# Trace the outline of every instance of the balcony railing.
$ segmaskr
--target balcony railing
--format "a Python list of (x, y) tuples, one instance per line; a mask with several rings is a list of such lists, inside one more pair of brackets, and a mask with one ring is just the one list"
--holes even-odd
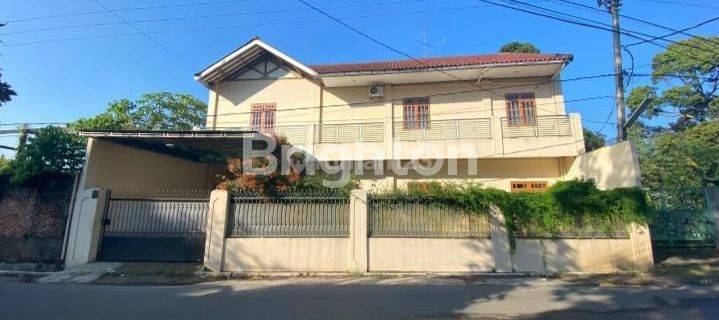
[(306, 145), (307, 129), (307, 125), (301, 124), (303, 125), (288, 125), (274, 126), (266, 130), (257, 130), (249, 126), (239, 127), (228, 127), (216, 128), (216, 130), (237, 130), (258, 131), (264, 133), (274, 133), (286, 137), (289, 143), (295, 145)]
[(396, 122), (394, 125), (394, 140), (399, 141), (426, 140), (466, 139), (492, 139), (492, 127), (490, 118), (480, 118), (478, 119), (446, 120), (439, 120), (425, 121), (413, 123), (405, 122)]
[(572, 128), (570, 116), (565, 115), (552, 115), (550, 116), (539, 116), (529, 119), (532, 121), (512, 121), (505, 117), (501, 117), (502, 135), (504, 138), (527, 137), (552, 136), (572, 136)]
[[(308, 133), (314, 135), (313, 140), (315, 144), (328, 143), (351, 143), (364, 142), (371, 143), (384, 142), (386, 138), (386, 127), (384, 122), (368, 122), (364, 123), (344, 123), (313, 125), (313, 131), (308, 131), (309, 125), (305, 124), (273, 126), (271, 132), (287, 137), (289, 143), (296, 145), (305, 145), (308, 141)], [(475, 118), (473, 119), (461, 119), (422, 121), (411, 123), (400, 121), (394, 122), (393, 141), (449, 140), (462, 139), (493, 139), (493, 118)], [(510, 121), (507, 117), (498, 118), (501, 129), (501, 138), (537, 137), (548, 136), (573, 136), (571, 117), (567, 115), (552, 115), (550, 116), (538, 116), (531, 119), (515, 120)], [(218, 128), (218, 130), (252, 130), (250, 126), (244, 127), (232, 127)]]
[(384, 142), (385, 127), (383, 122), (369, 122), (367, 123), (326, 124), (315, 125), (315, 139), (316, 143), (341, 143), (364, 142)]

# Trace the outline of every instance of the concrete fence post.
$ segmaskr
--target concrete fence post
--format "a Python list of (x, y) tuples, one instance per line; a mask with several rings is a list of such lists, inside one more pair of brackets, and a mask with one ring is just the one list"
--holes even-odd
[(229, 192), (226, 190), (213, 190), (210, 196), (206, 227), (206, 235), (205, 252), (203, 261), (205, 269), (212, 271), (218, 272), (222, 270), (224, 257), (226, 233), (227, 219), (229, 211)]
[(505, 226), (505, 222), (503, 214), (499, 208), (492, 204), (489, 209), (490, 217), (490, 235), (492, 243), (492, 254), (494, 258), (494, 270), (501, 273), (513, 271), (512, 264), (511, 248), (510, 245), (509, 234)]
[(360, 189), (356, 189), (351, 191), (349, 203), (350, 212), (349, 213), (349, 219), (350, 223), (349, 228), (349, 268), (351, 272), (357, 272), (364, 273), (368, 272), (368, 210), (367, 195), (365, 191)]
[(101, 238), (102, 222), (107, 202), (107, 194), (106, 190), (95, 188), (89, 188), (78, 192), (76, 198), (71, 218), (70, 228), (68, 236), (67, 251), (65, 259), (65, 267), (69, 268), (95, 261), (99, 248)]
[(632, 246), (634, 253), (634, 260), (633, 269), (638, 270), (647, 270), (652, 267), (654, 263), (653, 258), (653, 251), (649, 229), (647, 225), (632, 223), (629, 227)]

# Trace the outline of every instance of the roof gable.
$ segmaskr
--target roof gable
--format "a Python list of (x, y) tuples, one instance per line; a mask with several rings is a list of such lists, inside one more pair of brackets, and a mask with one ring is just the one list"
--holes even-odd
[(300, 72), (313, 77), (319, 75), (315, 71), (296, 60), (283, 53), (256, 37), (236, 50), (205, 69), (195, 74), (195, 79), (207, 86), (209, 86), (226, 79), (252, 64), (265, 55), (270, 55)]

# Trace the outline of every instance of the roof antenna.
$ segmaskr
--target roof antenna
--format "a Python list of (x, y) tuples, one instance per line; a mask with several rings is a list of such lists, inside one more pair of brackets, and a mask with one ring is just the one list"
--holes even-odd
[(427, 33), (426, 29), (422, 29), (422, 30), (418, 36), (414, 40), (414, 42), (418, 43), (422, 47), (423, 53), (423, 57), (427, 57), (429, 52), (434, 50), (445, 44), (447, 42), (445, 37), (440, 41), (436, 43), (432, 43), (428, 42), (427, 37)]

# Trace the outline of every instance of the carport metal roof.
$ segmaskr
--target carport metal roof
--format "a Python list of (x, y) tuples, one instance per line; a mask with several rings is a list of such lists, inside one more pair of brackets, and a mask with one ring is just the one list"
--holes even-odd
[(254, 131), (212, 131), (208, 130), (198, 131), (159, 131), (125, 130), (118, 131), (104, 130), (97, 130), (93, 131), (83, 131), (79, 133), (81, 136), (98, 139), (131, 147), (182, 158), (193, 161), (211, 163), (225, 163), (228, 157), (241, 155), (245, 139), (253, 139), (253, 148), (258, 149), (262, 148), (263, 141), (256, 138), (261, 134)]

